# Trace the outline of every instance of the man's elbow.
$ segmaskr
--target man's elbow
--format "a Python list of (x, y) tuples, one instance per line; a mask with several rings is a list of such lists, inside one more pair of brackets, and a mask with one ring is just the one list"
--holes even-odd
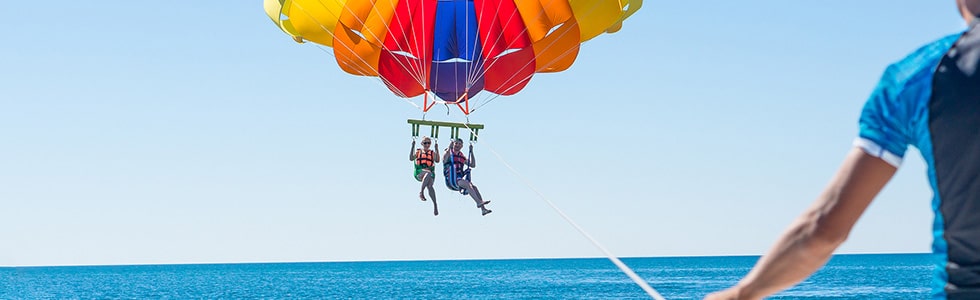
[(807, 244), (812, 248), (822, 252), (832, 252), (847, 240), (849, 233), (849, 229), (834, 223), (829, 219), (827, 215), (817, 213), (809, 219), (811, 231)]

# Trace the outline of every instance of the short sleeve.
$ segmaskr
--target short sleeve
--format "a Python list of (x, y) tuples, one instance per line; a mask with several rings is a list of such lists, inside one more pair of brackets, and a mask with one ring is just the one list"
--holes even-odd
[(898, 168), (910, 144), (915, 145), (928, 137), (928, 130), (924, 130), (923, 126), (927, 126), (928, 104), (931, 94), (933, 73), (944, 55), (956, 41), (962, 33), (949, 35), (926, 45), (920, 48), (901, 60), (891, 65), (886, 69), (874, 91), (865, 104), (859, 120), (859, 135), (854, 144), (870, 155), (878, 157)]
[(901, 95), (904, 82), (898, 79), (901, 69), (895, 65), (891, 65), (884, 73), (879, 83), (872, 94), (864, 105), (859, 121), (859, 135), (854, 144), (870, 155), (881, 158), (896, 167), (900, 165), (911, 139), (907, 130), (912, 114), (912, 104), (907, 101), (902, 101)]

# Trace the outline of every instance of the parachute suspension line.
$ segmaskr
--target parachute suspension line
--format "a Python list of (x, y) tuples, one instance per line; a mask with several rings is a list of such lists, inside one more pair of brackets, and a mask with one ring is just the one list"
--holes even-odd
[[(567, 56), (572, 53), (572, 49), (568, 49), (561, 54), (553, 60), (542, 66), (545, 67), (549, 66), (556, 61), (561, 59)], [(485, 105), (488, 104), (500, 96), (501, 95), (495, 94), (483, 103), (473, 109), (475, 111), (481, 108)], [(508, 89), (514, 86), (518, 83), (529, 79), (535, 73), (533, 73), (520, 80), (516, 81), (517, 83), (512, 84)], [(554, 42), (547, 44), (544, 49), (548, 49), (554, 45)], [(562, 33), (560, 37), (568, 33), (567, 31)], [(579, 43), (579, 45), (585, 44), (587, 41)], [(513, 79), (514, 74), (507, 80)]]
[[(417, 109), (422, 110), (422, 108), (412, 101), (408, 100), (408, 97), (403, 94), (399, 91), (392, 91), (402, 99), (410, 105), (414, 106)], [(376, 83), (377, 83), (383, 86), (387, 86), (387, 79), (379, 76), (378, 75)], [(324, 49), (325, 47), (317, 44), (316, 46), (317, 48), (331, 56), (334, 54)]]
[[(305, 8), (301, 5), (297, 4), (293, 4), (301, 11), (305, 14), (312, 20), (316, 21), (316, 24), (320, 27), (322, 31), (328, 34), (335, 39), (336, 35), (331, 31), (323, 24), (318, 21), (313, 14), (312, 14)], [(317, 44), (317, 47), (330, 55), (335, 57), (335, 55), (329, 51), (327, 51)], [(356, 57), (365, 65), (369, 65), (367, 61), (361, 57)], [(321, 7), (327, 11), (331, 11), (321, 2), (319, 2)], [(362, 68), (355, 68), (364, 73), (368, 73), (366, 69)], [(354, 52), (351, 48), (345, 45), (345, 49), (349, 51)], [(387, 84), (384, 79), (379, 76), (377, 77), (381, 79), (383, 84)], [(339, 16), (331, 13), (331, 16), (335, 17), (339, 19)], [(345, 6), (349, 13), (350, 9)]]
[[(483, 78), (486, 72), (493, 64), (487, 64), (488, 57), (482, 57), (482, 52), (481, 55), (482, 59), (474, 63), (469, 72), (467, 79), (467, 86), (472, 85), (479, 78)], [(498, 35), (494, 37), (486, 36), (491, 42), (491, 45), (496, 45), (496, 41), (501, 39), (505, 31), (502, 29), (508, 28), (515, 15), (518, 16), (521, 14), (511, 14), (507, 21), (503, 25)], [(499, 12), (501, 7), (501, 1), (497, 1), (496, 7), (494, 11)], [(483, 9), (488, 1), (483, 1), (480, 11), (485, 11)], [(510, 49), (511, 45), (507, 45), (504, 50)], [(526, 25), (522, 31), (527, 32)], [(477, 49), (474, 46), (474, 56)], [(483, 47), (487, 47), (487, 44), (482, 44)], [(481, 13), (478, 17), (484, 17)], [(517, 41), (515, 39), (512, 43)], [(473, 10), (476, 10), (475, 6)]]
[[(405, 67), (405, 70), (409, 72), (415, 80), (417, 84), (424, 87), (424, 90), (428, 90), (428, 84), (425, 80), (425, 69), (424, 62), (420, 58), (412, 59), (413, 63), (408, 64), (411, 68)], [(416, 35), (412, 35), (410, 41), (407, 35), (411, 32), (415, 32), (413, 28), (406, 31), (404, 27), (401, 33), (405, 40), (409, 40), (409, 44), (407, 45), (413, 53), (422, 53), (427, 50), (423, 48), (425, 36), (424, 37), (425, 32), (423, 29), (423, 36)], [(409, 10), (409, 16), (414, 15), (419, 12), (412, 11), (411, 1), (405, 3)], [(400, 24), (405, 24), (407, 23), (401, 21), (401, 19), (396, 12), (392, 15), (397, 19)], [(418, 1), (421, 5), (420, 9), (424, 12), (426, 1)], [(407, 24), (412, 27), (412, 20), (408, 20)], [(425, 18), (422, 18), (423, 23), (422, 25), (425, 29)], [(393, 0), (387, 0), (392, 4), (397, 6)], [(388, 27), (390, 35), (390, 26)]]
[[(477, 23), (476, 34), (473, 38), (475, 42), (470, 52), (470, 58), (479, 58), (472, 61), (467, 67), (465, 76), (465, 88), (464, 90), (466, 106), (466, 115), (470, 114), (469, 105), (469, 89), (474, 85), (478, 78), (482, 77), (482, 63), (488, 58), (482, 57), (482, 52), (476, 46), (477, 42), (481, 44), (481, 47), (487, 47), (487, 45), (480, 42), (481, 38), (481, 34), (479, 28), (479, 24), (482, 18), (482, 14), (477, 16), (477, 9), (475, 6), (475, 2), (467, 2), (466, 10), (470, 9), (469, 3), (473, 3), (472, 11), (474, 18)], [(466, 26), (465, 32), (470, 33), (469, 27), (470, 23), (469, 21), (470, 13), (465, 14), (466, 22), (465, 20)], [(466, 40), (470, 40), (468, 36)], [(479, 50), (481, 53), (477, 53)]]
[[(301, 5), (297, 4), (292, 4), (294, 5), (311, 19), (316, 21), (316, 23), (322, 30), (322, 31), (327, 33), (333, 38), (337, 38), (333, 32), (329, 31), (327, 27), (323, 24), (316, 20), (316, 18), (305, 8)], [(315, 44), (320, 50), (330, 55), (331, 56), (335, 57), (335, 55), (329, 51), (326, 50), (321, 46), (319, 44)], [(368, 64), (362, 57), (357, 57), (362, 60), (360, 61), (366, 65)], [(321, 2), (321, 6), (327, 11), (331, 11), (325, 7)], [(358, 68), (359, 71), (366, 71), (362, 68)], [(344, 47), (348, 50), (353, 51), (348, 47)], [(331, 15), (338, 18), (340, 17), (332, 14)]]
[[(478, 62), (473, 78), (481, 78), (485, 76), (486, 72), (498, 62), (498, 60), (488, 63), (489, 58), (485, 58)], [(470, 112), (474, 112), (477, 108), (481, 107), (491, 100), (501, 95), (493, 93), (493, 96), (483, 96), (482, 99), (478, 99), (474, 101), (474, 108)], [(504, 24), (502, 28), (508, 28), (512, 21), (515, 19), (514, 16), (519, 16), (519, 14), (512, 14)], [(513, 40), (506, 45), (504, 50), (510, 49), (517, 40)], [(504, 32), (502, 29), (499, 34), (495, 37), (495, 40), (500, 40)], [(519, 81), (507, 87), (503, 90), (509, 90), (522, 81)], [(501, 3), (503, 2), (497, 2), (497, 6), (495, 11), (500, 11)], [(526, 34), (527, 28), (525, 25), (521, 32)], [(484, 6), (487, 2), (483, 2)], [(483, 100), (483, 103), (479, 103)], [(520, 18), (517, 19), (522, 21)]]
[[(563, 52), (559, 55), (554, 60), (550, 61), (541, 67), (547, 67), (551, 65), (572, 53), (572, 49), (568, 49)], [(488, 104), (499, 97), (501, 96), (495, 94), (485, 102), (481, 104), (472, 110), (475, 111)], [(521, 82), (530, 78), (535, 74), (532, 74), (527, 76), (521, 80), (515, 82)], [(553, 42), (544, 47), (547, 49), (554, 45), (554, 42)], [(579, 47), (590, 41), (586, 41), (579, 43)], [(561, 34), (564, 35), (568, 33), (567, 31)], [(512, 87), (517, 84), (510, 86)], [(514, 77), (512, 75), (511, 79)]]
[[(335, 57), (334, 53), (331, 52), (325, 49), (327, 47), (317, 44), (314, 43), (314, 46), (318, 49), (332, 57)], [(359, 68), (355, 68), (359, 71), (366, 71), (368, 70), (363, 68), (357, 67)], [(378, 78), (379, 80), (377, 81), (381, 81), (384, 79), (379, 77)], [(384, 82), (380, 82), (383, 84), (384, 84)]]
[[(507, 82), (511, 82), (513, 83), (504, 90), (508, 90), (529, 79), (537, 72), (534, 72), (518, 81), (511, 81), (517, 73), (513, 74), (509, 77)], [(475, 111), (502, 95), (498, 94), (495, 94), (489, 97), (482, 103), (481, 103), (472, 110)], [(558, 36), (559, 39), (555, 39), (545, 46), (542, 50), (549, 50), (560, 38), (566, 35), (570, 31), (564, 31)], [(568, 55), (571, 52), (567, 50), (555, 59), (542, 66), (542, 67), (546, 67), (561, 59)], [(538, 12), (537, 18), (541, 18), (546, 11), (542, 10)], [(525, 25), (521, 32), (523, 34), (527, 34), (528, 29)], [(485, 68), (488, 69), (493, 66), (496, 61)], [(522, 68), (531, 64), (531, 62), (527, 62)], [(513, 45), (508, 45), (508, 49)], [(509, 23), (513, 18), (507, 21)]]
[[(520, 16), (520, 14), (511, 14), (511, 16), (504, 25), (503, 28), (507, 28), (514, 19), (514, 16)], [(545, 15), (544, 14), (545, 10), (540, 10), (537, 15), (536, 18), (540, 18)], [(526, 34), (528, 30), (527, 26), (523, 26), (523, 29), (521, 30), (521, 34)], [(516, 41), (515, 39), (511, 44), (507, 45), (504, 50), (511, 48), (513, 42), (517, 42)], [(482, 69), (488, 69), (494, 65), (492, 64), (491, 64)], [(498, 2), (497, 9), (498, 12), (500, 9), (500, 3), (502, 2)], [(504, 31), (502, 30), (498, 36), (498, 40), (500, 38)], [(508, 88), (508, 89), (514, 87), (512, 86), (516, 86), (516, 84), (509, 87)], [(516, 19), (522, 21), (523, 23), (523, 19), (519, 18)], [(544, 48), (546, 49), (545, 50), (549, 48), (551, 44), (549, 44), (549, 46)], [(525, 67), (529, 64), (526, 64), (522, 67)], [(552, 44), (554, 43), (553, 41)], [(481, 76), (483, 75), (482, 73)]]
[[(393, 92), (409, 104), (415, 107), (420, 110), (423, 108), (408, 99), (409, 97), (399, 91), (393, 91)], [(301, 11), (308, 16), (312, 21), (317, 19), (306, 9), (300, 5), (294, 4)], [(379, 83), (387, 87), (391, 84), (387, 79), (379, 75), (376, 77)], [(329, 30), (324, 24), (317, 22), (317, 23), (324, 32), (328, 33), (331, 37), (336, 38), (335, 34)], [(318, 44), (316, 46), (322, 51), (332, 56), (336, 56), (329, 51), (328, 51)], [(362, 57), (357, 57), (365, 66), (370, 64)], [(400, 66), (406, 69), (411, 71), (410, 69), (400, 62), (398, 62)], [(381, 47), (384, 50), (390, 51), (390, 49), (387, 49), (382, 42)], [(345, 45), (345, 47), (348, 51), (355, 52), (351, 48)], [(422, 83), (420, 79), (415, 78), (417, 82), (421, 85)], [(351, 13), (350, 8), (344, 7)], [(359, 68), (360, 71), (366, 71), (365, 69)], [(363, 25), (364, 20), (359, 20)], [(393, 0), (389, 0), (390, 3)], [(371, 9), (376, 11), (374, 8)], [(388, 27), (387, 23), (385, 26)]]
[[(462, 96), (455, 99), (453, 104), (455, 104), (466, 116), (470, 113), (468, 101), (469, 101), (469, 89), (475, 81), (470, 79), (470, 77), (464, 77), (465, 83), (464, 92)], [(469, 40), (469, 14), (465, 12), (464, 20), (465, 24), (464, 30), (465, 34), (463, 43)], [(435, 68), (429, 72), (433, 72), (430, 77), (435, 78), (439, 78), (440, 74), (438, 73), (441, 68)], [(458, 79), (460, 76), (458, 68), (453, 67), (453, 79)], [(441, 101), (447, 106), (447, 115), (449, 115), (449, 110), (448, 105), (450, 102)], [(472, 66), (468, 66), (466, 72), (467, 74), (472, 72)], [(474, 46), (470, 56), (477, 50)], [(426, 88), (427, 92), (431, 88), (426, 83)], [(461, 102), (465, 102), (465, 107), (459, 103)], [(469, 9), (468, 5), (465, 9)], [(474, 8), (474, 15), (475, 13), (475, 6)]]
[(423, 108), (418, 105), (410, 100), (406, 97), (400, 97), (402, 100), (413, 106), (421, 111), (423, 111), (423, 116), (424, 114)]
[[(576, 20), (582, 18), (586, 17), (594, 13), (601, 2), (596, 0), (583, 16), (576, 16)], [(571, 49), (565, 51), (553, 60), (541, 66), (545, 68), (553, 64), (557, 61), (571, 54)], [(473, 109), (474, 112), (502, 95), (494, 94)], [(515, 86), (519, 83), (529, 79), (533, 74), (517, 81), (508, 81), (509, 82), (514, 82), (512, 85), (507, 88), (507, 90)], [(543, 48), (543, 50), (549, 49), (560, 39), (555, 39)], [(570, 31), (564, 31), (557, 37), (561, 38)], [(539, 18), (543, 16), (544, 12), (542, 9), (537, 16)], [(579, 46), (588, 42), (588, 41), (579, 42)], [(524, 27), (523, 33), (527, 33), (527, 27)], [(507, 79), (512, 80), (513, 76)], [(525, 67), (531, 63), (529, 63), (522, 67)], [(621, 16), (620, 21), (624, 20)], [(486, 68), (492, 67), (492, 63), (491, 65)]]
[[(410, 105), (421, 111), (424, 109), (407, 98), (410, 98), (403, 94), (399, 91), (393, 91), (397, 95), (404, 101)], [(388, 82), (385, 78), (379, 76), (374, 78), (377, 79), (376, 83), (383, 86), (387, 86)], [(326, 48), (320, 45), (316, 45), (318, 49), (332, 56), (334, 54), (323, 48)]]
[[(322, 31), (328, 34), (335, 39), (336, 37), (335, 33), (329, 30), (326, 25), (319, 22), (316, 17), (305, 8), (301, 5), (293, 3), (298, 8), (312, 20), (316, 21), (316, 24), (320, 27)], [(331, 11), (322, 2), (318, 2), (322, 8), (326, 11)], [(363, 57), (358, 57), (364, 65), (368, 65), (367, 61), (362, 58)], [(352, 48), (344, 46), (349, 51), (353, 52)], [(332, 13), (331, 12), (331, 16), (338, 18), (340, 17)], [(324, 52), (328, 52), (330, 55), (335, 57), (336, 56), (321, 48)], [(364, 68), (359, 68), (359, 71), (364, 71)], [(350, 10), (345, 6), (346, 9)]]
[[(410, 98), (403, 94), (399, 91), (393, 91), (397, 95), (404, 101), (410, 105), (414, 106), (417, 109), (421, 111), (424, 109), (407, 98)], [(375, 82), (382, 86), (386, 86), (389, 82), (384, 78), (379, 76), (374, 78), (378, 79)], [(318, 49), (332, 56), (334, 54), (324, 49), (325, 47), (320, 45), (316, 45)]]
[[(482, 57), (482, 53), (480, 53), (482, 59), (475, 62), (468, 68), (466, 82), (467, 87), (472, 86), (479, 79), (484, 77), (488, 69), (494, 65), (494, 63), (487, 64), (488, 57)], [(476, 105), (482, 100), (486, 102), (487, 96), (480, 98), (482, 93), (475, 95), (478, 99), (467, 99), (466, 107), (467, 115), (473, 112), (482, 105)], [(484, 37), (490, 41), (490, 45), (483, 43), (482, 46), (486, 48), (491, 45), (495, 46), (497, 41), (503, 37), (504, 30), (500, 30), (499, 34), (493, 37), (489, 36)], [(508, 28), (511, 23), (515, 20), (514, 16), (519, 16), (519, 14), (511, 14), (507, 21), (503, 24), (502, 28)], [(504, 50), (510, 49), (516, 39), (504, 47)], [(495, 11), (500, 11), (501, 2), (497, 2)], [(481, 7), (478, 11), (482, 11), (488, 1), (483, 1)], [(474, 46), (472, 56), (476, 56), (477, 48)], [(469, 108), (469, 102), (474, 102), (474, 109)], [(507, 90), (517, 85), (516, 83), (504, 89)], [(524, 27), (521, 32), (526, 32), (528, 28)], [(484, 17), (480, 13), (477, 19)], [(523, 20), (517, 17), (517, 20)], [(475, 5), (474, 10), (476, 11)], [(479, 31), (477, 34), (480, 35)], [(469, 94), (467, 90), (467, 95)]]
[[(428, 104), (430, 91), (431, 87), (430, 84), (431, 80), (426, 80), (425, 76), (422, 76), (420, 80), (425, 80), (423, 87), (424, 87), (423, 92), (424, 102), (422, 111), (424, 120), (425, 113), (434, 106), (436, 102), (433, 100), (432, 105)], [(432, 63), (430, 57), (429, 61), (421, 61), (419, 66), (420, 70), (419, 72), (421, 75), (425, 75), (426, 66), (423, 64), (428, 64), (430, 68), (429, 69), (429, 73), (432, 73), (431, 67)], [(422, 18), (422, 28), (427, 28), (426, 23), (426, 18)], [(433, 128), (433, 132), (438, 135), (438, 128)], [(429, 49), (421, 49), (423, 46), (418, 46), (422, 51), (432, 51)], [(423, 11), (426, 1), (422, 1)], [(419, 44), (418, 39), (416, 39), (416, 44)], [(428, 74), (431, 79), (432, 74)], [(438, 1), (436, 3), (431, 5), (437, 5)], [(434, 35), (434, 32), (430, 33)]]
[[(422, 80), (423, 76), (422, 71), (419, 67), (420, 63), (415, 63), (410, 60), (410, 62), (406, 63), (399, 60), (394, 61), (411, 76), (417, 84), (424, 85)], [(393, 35), (404, 37), (402, 40), (408, 40), (407, 32), (413, 32), (413, 30), (402, 27), (402, 32), (394, 33), (390, 31), (391, 28), (390, 23), (384, 23), (388, 36)], [(388, 3), (395, 8), (395, 12), (392, 13), (393, 21), (400, 24), (406, 24), (402, 22), (400, 16), (397, 12), (397, 4), (392, 0), (388, 0)], [(395, 52), (386, 46), (384, 42), (385, 40), (380, 37), (374, 36), (379, 42), (382, 50), (390, 52)], [(409, 51), (414, 52), (412, 45), (418, 43), (413, 38), (407, 46)], [(376, 8), (372, 7), (372, 12), (377, 12)], [(365, 20), (358, 20), (363, 24)], [(410, 7), (406, 2), (406, 7)], [(411, 11), (408, 12), (411, 16)]]
[[(422, 107), (419, 106), (415, 103), (409, 100), (407, 96), (403, 94), (399, 91), (393, 91), (403, 100), (421, 111)], [(385, 78), (379, 76), (374, 78), (377, 79), (376, 83), (383, 86), (386, 86), (388, 82)], [(329, 55), (333, 56), (333, 53), (324, 49), (325, 47), (320, 45), (316, 45), (317, 48)]]
[[(399, 66), (413, 74), (413, 79), (415, 79), (418, 84), (423, 85), (421, 78), (421, 71), (417, 68), (411, 68), (400, 61), (397, 61)], [(337, 38), (335, 34), (327, 28), (327, 26), (317, 21), (317, 25), (325, 32), (333, 38)], [(299, 4), (294, 4), (298, 8), (312, 20), (317, 20), (309, 11)], [(380, 41), (381, 41), (380, 48), (390, 52), (392, 51), (384, 45), (383, 40), (376, 36), (371, 32), (372, 36)], [(363, 57), (357, 56), (361, 63), (365, 65), (371, 65)], [(377, 77), (382, 79), (384, 84), (388, 85), (390, 82), (381, 77), (379, 73)], [(326, 11), (330, 11), (323, 2), (318, 2)], [(356, 16), (350, 8), (346, 6), (343, 7), (350, 13)], [(396, 92), (401, 98), (407, 98), (407, 95)], [(345, 45), (345, 49), (349, 51), (354, 52), (351, 48)], [(339, 20), (339, 16), (331, 13), (331, 16), (335, 17)], [(363, 25), (365, 20), (357, 19)], [(394, 4), (393, 0), (389, 0), (389, 3)], [(377, 12), (377, 10), (372, 7), (372, 11)], [(388, 28), (389, 24), (385, 24), (386, 28)], [(413, 103), (412, 103), (414, 106), (419, 107)], [(398, 17), (396, 13), (394, 17)]]
[[(410, 73), (413, 73), (412, 76), (419, 85), (423, 86), (425, 91), (429, 90), (428, 82), (424, 82), (424, 62), (416, 59), (417, 64), (411, 64), (407, 67), (401, 60), (396, 62), (404, 69)], [(485, 97), (483, 102), (478, 105), (471, 110), (468, 107), (469, 106), (468, 99), (466, 104), (467, 108), (464, 111), (464, 113), (468, 114), (473, 112), (481, 108), (485, 105), (488, 104), (500, 96), (502, 96), (498, 94), (493, 95), (488, 97)], [(423, 107), (419, 107), (418, 105), (411, 101), (407, 100), (408, 96), (401, 93), (397, 91), (393, 91), (411, 105), (421, 110), (426, 111), (427, 109)], [(332, 37), (336, 38), (336, 35), (327, 28), (324, 24), (317, 22), (323, 31), (327, 33)], [(316, 20), (309, 11), (300, 5), (294, 4), (298, 8), (309, 17), (313, 20)], [(388, 86), (390, 83), (388, 80), (380, 76), (377, 76), (378, 80), (384, 85)], [(416, 37), (412, 39), (414, 45), (416, 49), (420, 49), (418, 36), (412, 36)], [(468, 86), (472, 84), (478, 76), (474, 76), (470, 77), (468, 75)], [(483, 69), (485, 69), (481, 67), (474, 70), (481, 76), (484, 74)], [(370, 65), (364, 58), (358, 56), (357, 58), (365, 65)], [(379, 45), (381, 49), (388, 51), (392, 50), (388, 48), (382, 43)], [(373, 33), (375, 32), (369, 30), (368, 33), (375, 37), (376, 39), (381, 40)], [(566, 56), (570, 53), (567, 51), (558, 57), (561, 58)], [(343, 6), (348, 12), (352, 12), (349, 7)], [(321, 48), (321, 50), (333, 56), (333, 54)], [(479, 61), (479, 65), (485, 64), (485, 60)], [(517, 82), (519, 83), (531, 77), (529, 76)], [(548, 44), (544, 49), (550, 48), (553, 44)], [(366, 70), (363, 68), (355, 68), (362, 72)], [(395, 5), (394, 4), (393, 0), (388, 0), (389, 4)], [(433, 104), (428, 106), (429, 108), (439, 101), (434, 100)], [(421, 5), (423, 5), (423, 11), (424, 9), (425, 1), (421, 1)], [(350, 51), (353, 52), (350, 48), (345, 45), (345, 48)], [(600, 2), (596, 2), (593, 7), (596, 7)], [(365, 20), (360, 20), (360, 18), (357, 19), (363, 24)], [(515, 84), (511, 85), (508, 89), (517, 85)], [(371, 10), (377, 12), (376, 7)], [(395, 18), (398, 18), (398, 14), (394, 14)], [(385, 27), (389, 27), (389, 24), (385, 23)], [(587, 11), (594, 11), (594, 8)], [(321, 2), (321, 6), (326, 7)], [(538, 15), (543, 14), (543, 10)], [(525, 27), (524, 32), (528, 31)], [(562, 33), (563, 34), (567, 34), (567, 31)], [(403, 34), (407, 32), (403, 30)], [(427, 93), (424, 97), (428, 97)], [(325, 10), (330, 11), (329, 8)], [(584, 45), (584, 42), (580, 43)], [(474, 54), (476, 49), (474, 48)], [(472, 65), (478, 65), (477, 63)], [(513, 75), (512, 77), (509, 79), (513, 79)], [(474, 80), (470, 80), (471, 77)], [(463, 109), (462, 105), (460, 108)], [(425, 21), (423, 17), (423, 22)], [(467, 17), (469, 16), (467, 13)], [(339, 17), (334, 15), (335, 17)], [(467, 26), (469, 25), (467, 22)], [(447, 114), (449, 113), (447, 110)], [(423, 25), (424, 28), (424, 22)]]
[[(426, 79), (432, 76), (430, 74), (426, 74), (428, 69), (430, 73), (431, 71), (432, 58), (430, 53), (430, 58), (426, 61), (418, 60), (419, 64), (417, 66), (419, 77), (418, 81), (425, 81), (420, 84), (424, 87), (424, 91), (429, 91), (430, 87), (430, 81)], [(423, 30), (429, 26), (429, 25), (426, 25), (426, 18), (421, 18), (422, 29), (423, 36), (420, 38), (417, 34), (414, 40), (416, 48), (419, 53), (431, 52), (431, 49), (424, 49), (425, 41), (433, 39), (434, 31)], [(424, 13), (426, 5), (431, 1), (420, 1), (422, 10)], [(437, 2), (432, 0), (430, 5), (435, 5), (437, 10)], [(434, 24), (431, 25), (434, 29)]]
[[(529, 181), (524, 177), (514, 168), (498, 153), (490, 146), (485, 143), (484, 144), (498, 159), (502, 163), (519, 179), (541, 199), (545, 202), (568, 223), (593, 244), (597, 248), (607, 256), (607, 258), (639, 286), (652, 298), (658, 300), (664, 300), (666, 299), (655, 290), (643, 279), (617, 257), (610, 252), (588, 233), (545, 196), (531, 185)], [(471, 136), (474, 140), (477, 136), (477, 132), (464, 123), (463, 125), (471, 131)]]

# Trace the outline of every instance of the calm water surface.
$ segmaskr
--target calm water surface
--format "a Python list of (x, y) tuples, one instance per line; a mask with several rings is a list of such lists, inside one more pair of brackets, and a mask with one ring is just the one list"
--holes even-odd
[[(576, 299), (645, 299), (646, 294), (606, 258), (552, 259), (301, 263), (169, 265), (0, 268), (0, 299), (339, 299), (489, 299), (493, 298)], [(928, 299), (933, 266), (931, 254), (867, 254), (869, 255), (837, 255), (822, 270), (800, 285), (777, 295), (774, 299)], [(731, 256), (727, 257), (691, 257), (625, 258), (624, 262), (668, 299), (699, 299), (712, 291), (731, 285), (748, 272), (758, 258), (754, 256)]]

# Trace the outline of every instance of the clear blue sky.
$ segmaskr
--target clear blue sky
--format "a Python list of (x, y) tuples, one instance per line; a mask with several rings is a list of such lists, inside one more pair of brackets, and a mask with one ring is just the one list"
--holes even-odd
[[(603, 255), (558, 216), (490, 152), (495, 151), (613, 253), (622, 256), (758, 255), (764, 252), (785, 227), (817, 196), (852, 144), (860, 108), (885, 67), (924, 43), (964, 28), (952, 1), (648, 1), (620, 32), (587, 42), (570, 71), (536, 76), (522, 93), (494, 100), (470, 119), (487, 125), (476, 148), (475, 180), (496, 212), (483, 218), (470, 200), (437, 185), (442, 215), (433, 218), (429, 202), (420, 202), (407, 157), (411, 140), (406, 120), (421, 114), (374, 80), (342, 73), (330, 55), (312, 44), (296, 44), (278, 30), (263, 13), (261, 1), (131, 1), (100, 3), (55, 0), (5, 3), (0, 28), (0, 184), (0, 266), (110, 264), (451, 259), (482, 258), (591, 257)], [(930, 193), (920, 155), (912, 150), (897, 175), (858, 224), (840, 253), (927, 252), (931, 241)], [(429, 118), (460, 120), (439, 108)]]

